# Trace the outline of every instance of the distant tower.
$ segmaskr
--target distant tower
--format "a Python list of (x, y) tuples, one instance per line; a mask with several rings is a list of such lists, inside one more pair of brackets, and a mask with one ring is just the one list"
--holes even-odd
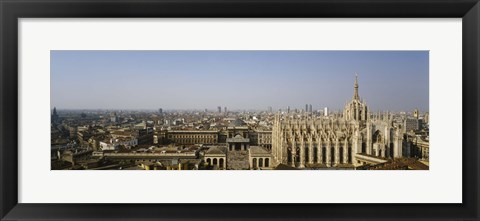
[(324, 116), (328, 116), (329, 115), (328, 111), (328, 107), (325, 107), (324, 110)]
[(312, 108), (312, 104), (310, 104), (309, 107), (309, 112), (312, 113), (313, 112)]
[(290, 106), (288, 106), (287, 109), (287, 113), (290, 113)]
[(227, 107), (225, 105), (224, 109), (224, 113), (227, 114)]
[(161, 108), (159, 108), (159, 114), (162, 115), (163, 113), (163, 109)]
[(221, 106), (216, 107), (218, 108), (218, 113), (221, 113)]
[(56, 107), (54, 107), (53, 112), (51, 118), (51, 123), (57, 123), (59, 119), (59, 117), (56, 110)]
[(419, 117), (419, 112), (417, 108), (415, 108), (413, 112), (413, 115), (415, 119), (418, 119)]
[(305, 112), (309, 112), (309, 107), (307, 103), (305, 106)]
[(114, 123), (116, 123), (118, 121), (118, 117), (115, 111), (112, 116), (111, 114), (111, 116), (110, 121)]

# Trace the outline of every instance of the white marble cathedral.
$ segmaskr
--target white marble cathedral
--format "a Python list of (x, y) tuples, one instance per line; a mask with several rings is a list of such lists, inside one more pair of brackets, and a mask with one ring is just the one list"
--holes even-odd
[(361, 160), (368, 158), (377, 159), (397, 158), (402, 157), (402, 148), (403, 134), (400, 128), (393, 126), (393, 118), (389, 113), (379, 114), (370, 114), (366, 102), (360, 99), (358, 91), (358, 78), (356, 77), (354, 85), (354, 94), (352, 100), (346, 105), (342, 114), (318, 117), (307, 114), (301, 115), (277, 114), (275, 118), (272, 134), (272, 153), (275, 163), (280, 164), (280, 163), (299, 168), (310, 167), (331, 167), (352, 168), (361, 165), (366, 162)]

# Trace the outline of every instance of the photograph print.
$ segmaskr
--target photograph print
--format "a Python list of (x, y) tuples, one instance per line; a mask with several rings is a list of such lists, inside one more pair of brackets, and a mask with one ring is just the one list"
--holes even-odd
[(50, 56), (51, 170), (429, 170), (429, 51), (269, 51), (261, 50), (175, 51), (126, 51), (52, 50)]

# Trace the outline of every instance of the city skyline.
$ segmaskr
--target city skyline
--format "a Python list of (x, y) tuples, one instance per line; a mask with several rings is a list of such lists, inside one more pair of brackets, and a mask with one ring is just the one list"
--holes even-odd
[[(288, 170), (429, 170), (429, 135), (430, 115), (428, 111), (428, 51), (51, 51), (51, 106), (60, 110), (75, 109), (81, 111), (61, 112), (54, 108), (51, 115), (51, 169), (56, 170)], [(252, 114), (243, 110), (261, 110)], [(85, 111), (81, 110), (108, 110), (104, 111)]]
[(265, 110), (271, 106), (274, 111), (288, 107), (302, 109), (309, 103), (317, 110), (327, 106), (332, 110), (341, 110), (345, 104), (353, 96), (353, 82), (357, 72), (359, 79), (359, 89), (360, 97), (366, 100), (371, 110), (410, 111), (417, 108), (421, 111), (428, 111), (428, 76), (428, 51), (51, 51), (51, 108), (66, 109), (92, 109), (157, 110), (161, 107), (165, 110), (216, 110), (217, 106), (226, 107), (230, 110)]

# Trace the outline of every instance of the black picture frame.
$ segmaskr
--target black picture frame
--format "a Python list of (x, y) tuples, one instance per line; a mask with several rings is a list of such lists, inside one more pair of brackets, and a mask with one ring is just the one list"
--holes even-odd
[[(244, 220), (373, 220), (479, 220), (479, 132), (478, 128), (479, 122), (479, 56), (480, 6), (477, 0), (302, 0), (145, 0), (141, 1), (129, 0), (110, 1), (106, 0), (93, 1), (89, 0), (0, 0), (1, 57), (0, 62), (1, 71), (0, 80), (1, 84), (0, 97), (1, 108), (0, 121), (0, 147), (1, 159), (0, 166), (1, 220), (99, 220), (103, 219), (120, 220)], [(174, 17), (210, 17), (215, 18), (238, 17), (282, 18), (301, 17), (398, 18), (436, 18), (453, 17), (462, 18), (463, 94), (463, 133), (462, 138), (463, 176), (463, 203), (459, 204), (24, 204), (18, 203), (18, 85), (18, 18), (75, 18), (77, 17), (93, 18)]]

